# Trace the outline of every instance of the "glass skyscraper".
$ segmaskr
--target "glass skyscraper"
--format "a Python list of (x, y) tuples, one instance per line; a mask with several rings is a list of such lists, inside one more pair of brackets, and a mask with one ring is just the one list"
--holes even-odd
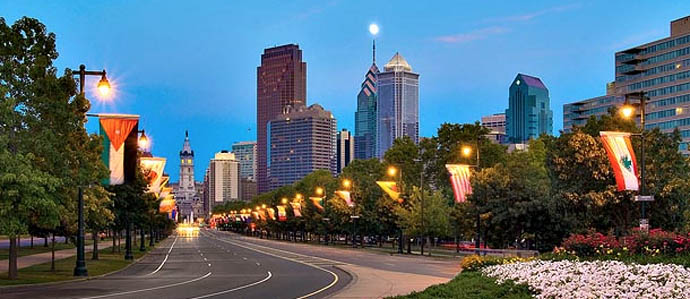
[(354, 155), (355, 159), (368, 159), (376, 157), (376, 152), (377, 98), (377, 78), (379, 70), (374, 61), (369, 69), (361, 86), (361, 89), (357, 97), (357, 110), (355, 113), (355, 151)]
[(509, 89), (509, 107), (506, 111), (506, 132), (509, 142), (518, 144), (525, 143), (530, 139), (536, 138), (543, 134), (551, 135), (553, 130), (553, 114), (550, 108), (550, 101), (548, 89), (539, 78), (522, 74), (518, 74), (512, 83)]
[(394, 139), (409, 136), (416, 144), (419, 139), (419, 74), (412, 72), (412, 68), (400, 54), (396, 53), (393, 57), (384, 67), (384, 72), (379, 73), (378, 78), (377, 128), (377, 142), (376, 151), (379, 158), (383, 157), (384, 153), (392, 146)]

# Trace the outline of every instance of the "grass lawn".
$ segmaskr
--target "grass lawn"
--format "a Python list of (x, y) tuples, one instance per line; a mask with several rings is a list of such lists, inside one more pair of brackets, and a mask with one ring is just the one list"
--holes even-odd
[[(55, 261), (56, 269), (55, 273), (50, 271), (50, 262), (29, 267), (19, 270), (18, 279), (14, 280), (7, 279), (7, 273), (0, 274), (0, 286), (40, 283), (70, 280), (75, 279), (73, 272), (76, 261), (76, 255), (72, 257)], [(96, 276), (112, 272), (121, 269), (132, 262), (124, 260), (124, 249), (119, 253), (112, 253), (110, 248), (99, 250), (99, 260), (95, 261), (91, 260), (91, 254), (86, 253), (86, 262), (89, 276)], [(141, 257), (151, 250), (151, 247), (147, 247), (147, 251), (139, 252), (138, 247), (133, 250), (135, 260)]]
[(517, 285), (511, 282), (507, 282), (501, 285), (497, 284), (495, 279), (486, 277), (477, 271), (463, 271), (451, 281), (447, 283), (432, 286), (421, 292), (414, 292), (408, 295), (395, 297), (391, 298), (403, 299), (442, 298), (474, 298), (478, 299), (483, 298), (509, 298), (513, 299), (522, 298), (532, 298), (532, 294), (526, 285)]
[[(34, 244), (34, 248), (26, 247), (21, 247), (18, 253), (18, 257), (26, 256), (30, 255), (43, 253), (47, 252), (51, 252), (51, 246), (49, 242), (48, 247), (44, 247), (42, 242), (39, 244)], [(66, 244), (63, 242), (55, 242), (55, 251), (74, 248), (77, 246), (71, 243)], [(0, 248), (0, 261), (9, 259), (9, 248)], [(93, 244), (93, 240), (85, 240), (85, 247), (89, 248), (89, 246)], [(103, 241), (104, 240), (99, 240), (99, 248)]]

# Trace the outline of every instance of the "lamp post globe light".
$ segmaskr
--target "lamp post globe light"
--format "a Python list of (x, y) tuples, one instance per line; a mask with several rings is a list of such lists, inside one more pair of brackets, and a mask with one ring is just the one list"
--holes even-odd
[[(74, 270), (74, 276), (88, 276), (88, 271), (86, 267), (84, 249), (85, 244), (84, 241), (84, 212), (83, 187), (79, 184), (78, 191), (78, 222), (77, 245), (77, 253), (76, 264)], [(79, 77), (79, 91), (81, 96), (85, 96), (85, 80), (87, 75), (96, 76), (102, 76), (97, 86), (99, 92), (103, 95), (107, 95), (110, 91), (111, 87), (107, 79), (105, 70), (101, 71), (87, 71), (85, 65), (81, 64), (77, 72), (72, 71), (72, 75)]]

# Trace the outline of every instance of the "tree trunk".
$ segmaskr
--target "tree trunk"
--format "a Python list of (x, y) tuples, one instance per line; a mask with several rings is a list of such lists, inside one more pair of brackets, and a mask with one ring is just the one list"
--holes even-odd
[(30, 247), (32, 250), (34, 247), (34, 238), (32, 234), (30, 237), (31, 240)]
[(67, 236), (64, 236), (65, 240), (64, 239), (64, 244), (69, 244), (69, 240)]
[(11, 280), (17, 279), (18, 271), (17, 267), (18, 245), (14, 236), (10, 236), (9, 241), (10, 241), (9, 254), (9, 259), (8, 278)]
[(116, 237), (117, 235), (114, 229), (113, 229), (111, 234), (112, 238), (112, 240), (111, 253), (115, 253), (116, 245), (116, 241), (117, 237)]
[(55, 270), (55, 237), (54, 233), (52, 233), (51, 250), (51, 272), (54, 272)]
[(44, 237), (44, 247), (48, 247), (48, 239), (47, 235), (45, 236)]
[(99, 238), (100, 237), (97, 231), (95, 229), (92, 233), (93, 243), (92, 260), (99, 260), (98, 244)]

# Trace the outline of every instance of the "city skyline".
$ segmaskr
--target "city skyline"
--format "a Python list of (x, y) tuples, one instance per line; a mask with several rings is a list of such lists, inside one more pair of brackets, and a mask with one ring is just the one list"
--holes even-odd
[[(354, 18), (343, 15), (357, 7), (356, 3), (327, 2), (321, 5), (306, 3), (282, 4), (290, 18), (278, 19), (283, 13), (269, 12), (274, 21), (263, 21), (255, 27), (241, 31), (212, 27), (213, 34), (202, 39), (192, 36), (195, 32), (217, 23), (228, 10), (253, 11), (251, 6), (222, 8), (207, 6), (182, 18), (171, 18), (186, 11), (186, 7), (161, 7), (157, 16), (152, 16), (160, 25), (142, 29), (131, 19), (142, 18), (135, 6), (87, 5), (76, 9), (46, 2), (19, 5), (9, 2), (3, 5), (8, 24), (24, 15), (41, 19), (50, 32), (56, 32), (60, 56), (55, 63), (59, 70), (83, 63), (90, 68), (107, 68), (109, 76), (117, 85), (118, 101), (104, 103), (95, 100), (91, 109), (96, 112), (122, 111), (142, 114), (142, 126), (151, 137), (154, 155), (175, 159), (179, 150), (179, 137), (186, 128), (194, 136), (198, 165), (195, 177), (201, 181), (206, 165), (216, 151), (230, 149), (232, 142), (255, 139), (256, 68), (261, 50), (269, 46), (290, 43), (298, 43), (310, 65), (307, 103), (320, 103), (334, 114), (342, 128), (354, 130), (355, 95), (360, 88), (362, 72), (371, 62), (371, 37), (367, 31), (368, 23), (376, 22), (382, 27), (377, 42), (378, 57), (384, 60), (400, 50), (422, 75), (420, 95), (420, 136), (431, 136), (441, 122), (465, 123), (478, 121), (482, 115), (501, 112), (508, 104), (508, 83), (518, 72), (532, 74), (543, 79), (550, 89), (552, 110), (560, 111), (563, 104), (604, 94), (605, 83), (611, 81), (614, 52), (667, 36), (669, 21), (684, 16), (689, 4), (669, 3), (665, 9), (656, 8), (652, 2), (626, 4), (631, 16), (644, 12), (644, 20), (609, 13), (621, 3), (613, 2), (604, 4), (587, 2), (510, 4), (461, 12), (451, 9), (424, 9), (415, 24), (403, 25), (393, 17), (397, 14), (409, 15), (420, 10), (415, 3), (391, 7), (387, 4), (375, 4), (368, 14)], [(328, 82), (328, 70), (338, 69), (342, 81)], [(554, 115), (554, 135), (562, 128), (562, 115)], [(335, 35), (328, 32), (345, 19), (344, 29)], [(570, 49), (583, 41), (593, 46), (587, 48)], [(172, 181), (177, 181), (177, 169), (168, 168)], [(247, 22), (255, 13), (249, 13), (235, 22)], [(242, 43), (241, 49), (228, 49), (227, 44)], [(125, 12), (128, 26), (118, 27)], [(436, 18), (426, 14), (426, 10), (440, 12)], [(561, 72), (563, 64), (569, 66), (569, 72)], [(77, 23), (73, 21), (83, 15), (89, 15)], [(447, 61), (458, 67), (447, 68)], [(95, 122), (91, 121), (89, 127), (92, 133)], [(234, 109), (240, 104), (247, 109)], [(169, 46), (160, 49), (161, 42)], [(145, 51), (155, 46), (157, 51)]]

